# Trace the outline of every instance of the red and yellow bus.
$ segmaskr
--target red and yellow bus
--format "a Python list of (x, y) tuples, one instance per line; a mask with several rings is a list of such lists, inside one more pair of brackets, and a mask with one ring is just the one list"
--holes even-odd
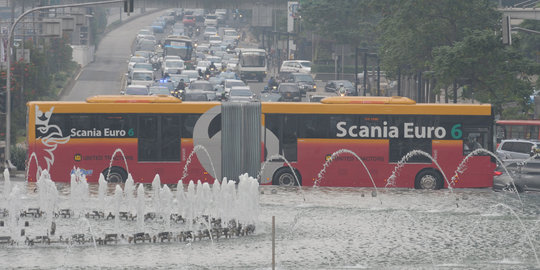
[(525, 139), (540, 140), (540, 120), (496, 120), (496, 137), (498, 142), (504, 139)]
[[(450, 181), (460, 163), (473, 149), (466, 145), (472, 139), (484, 149), (493, 150), (494, 143), (492, 106), (477, 104), (417, 104), (411, 99), (399, 97), (332, 97), (324, 99), (321, 103), (267, 102), (261, 103), (261, 122), (263, 126), (261, 138), (263, 149), (261, 160), (265, 165), (260, 177), (261, 184), (296, 185), (292, 172), (283, 158), (290, 162), (302, 185), (311, 187), (316, 182), (323, 165), (336, 150), (347, 149), (356, 153), (365, 164), (377, 187), (386, 186), (389, 178), (400, 160), (412, 150), (420, 150), (430, 155), (437, 163), (422, 155), (412, 156), (399, 171), (393, 186), (412, 188), (442, 188), (448, 186), (445, 178)], [(195, 145), (202, 145), (208, 151), (196, 151), (188, 167), (186, 179), (210, 181), (221, 176), (221, 104), (217, 102), (183, 102), (173, 97), (159, 96), (95, 96), (84, 102), (28, 102), (28, 181), (34, 181), (41, 170), (47, 169), (54, 181), (70, 181), (69, 173), (76, 167), (84, 172), (89, 182), (97, 182), (100, 174), (109, 175), (109, 181), (122, 182), (130, 172), (136, 182), (150, 183), (156, 174), (160, 175), (162, 183), (174, 184), (183, 177), (184, 167)], [(372, 187), (373, 183), (363, 165), (351, 154), (344, 153), (333, 157), (322, 178), (317, 182), (321, 186), (354, 187)], [(488, 155), (476, 155), (468, 160), (467, 167), (472, 169), (464, 171), (452, 187), (492, 187), (494, 162)]]

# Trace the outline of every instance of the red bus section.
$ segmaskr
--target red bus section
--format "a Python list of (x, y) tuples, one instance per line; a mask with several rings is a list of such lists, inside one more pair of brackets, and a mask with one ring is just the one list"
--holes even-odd
[(533, 139), (540, 140), (540, 120), (496, 120), (496, 133), (497, 143), (504, 139)]
[[(261, 170), (259, 180), (261, 184), (296, 185), (297, 181), (304, 186), (367, 187), (396, 187), (433, 189), (448, 187), (491, 187), (495, 162), (486, 152), (478, 151), (468, 159), (465, 170), (455, 177), (457, 168), (468, 155), (478, 148), (492, 151), (494, 147), (494, 121), (490, 105), (472, 104), (417, 104), (408, 98), (396, 97), (335, 97), (325, 99), (320, 103), (261, 103), (261, 110)], [(157, 96), (151, 97), (97, 96), (82, 102), (28, 102), (28, 181), (35, 181), (42, 170), (49, 170), (53, 181), (64, 182), (70, 181), (70, 173), (77, 168), (85, 174), (89, 182), (97, 182), (100, 174), (109, 175), (109, 181), (122, 182), (131, 174), (136, 182), (150, 183), (158, 173), (163, 183), (176, 184), (180, 179), (210, 182), (221, 177), (222, 154), (221, 130), (222, 118), (220, 102), (182, 102), (176, 98)]]

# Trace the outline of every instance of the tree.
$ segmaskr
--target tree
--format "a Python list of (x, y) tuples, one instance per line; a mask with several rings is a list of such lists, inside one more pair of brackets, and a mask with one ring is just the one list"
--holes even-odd
[(462, 41), (456, 42), (451, 46), (441, 46), (433, 49), (433, 64), (430, 68), (434, 71), (439, 87), (444, 88), (456, 82), (461, 82), (461, 86), (468, 86), (474, 93), (474, 98), (480, 101), (493, 104), (497, 113), (504, 115), (505, 104), (514, 104), (526, 111), (529, 105), (529, 96), (533, 90), (533, 85), (529, 75), (540, 73), (540, 65), (527, 58), (515, 48), (506, 46), (501, 43), (501, 35), (495, 35), (491, 30), (477, 30), (469, 32)]
[(383, 18), (378, 28), (381, 32), (379, 56), (381, 56), (383, 69), (391, 73), (401, 67), (403, 74), (414, 74), (420, 71), (429, 70), (433, 49), (439, 46), (450, 46), (455, 42), (463, 40), (469, 30), (480, 29), (489, 29), (495, 32), (500, 29), (499, 21), (500, 15), (495, 9), (492, 1), (486, 0), (479, 0), (475, 1), (465, 0), (385, 0), (379, 2), (378, 8)]
[(361, 47), (374, 47), (377, 34), (375, 30), (377, 24), (381, 17), (376, 11), (372, 0), (344, 0), (338, 1), (316, 0), (302, 0), (300, 3), (300, 14), (305, 25), (309, 29), (330, 40), (334, 40), (338, 43)]

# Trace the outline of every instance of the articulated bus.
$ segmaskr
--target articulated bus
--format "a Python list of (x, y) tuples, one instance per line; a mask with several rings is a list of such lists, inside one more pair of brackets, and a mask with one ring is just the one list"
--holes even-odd
[[(466, 144), (473, 137), (479, 146), (491, 151), (494, 146), (494, 120), (491, 106), (479, 104), (417, 104), (411, 99), (399, 97), (328, 97), (319, 103), (275, 102), (261, 103), (261, 163), (265, 165), (260, 177), (261, 184), (296, 185), (292, 171), (298, 176), (301, 185), (312, 186), (316, 183), (321, 186), (350, 187), (396, 187), (433, 189), (448, 187), (492, 187), (495, 161), (488, 155), (474, 155), (467, 162), (467, 170), (453, 178), (460, 163), (473, 149)], [(97, 182), (100, 174), (108, 175), (108, 182), (125, 182), (128, 171), (136, 182), (150, 183), (156, 174), (160, 175), (162, 183), (175, 184), (187, 174), (186, 180), (199, 180), (212, 183), (214, 178), (220, 179), (221, 165), (221, 104), (217, 102), (185, 102), (169, 96), (98, 96), (89, 98), (84, 102), (28, 102), (28, 181), (36, 181), (40, 171), (47, 169), (54, 181), (69, 181), (72, 170), (77, 167), (85, 174), (89, 182)], [(427, 154), (412, 155), (401, 167), (396, 168), (405, 156), (413, 150), (420, 150)], [(366, 167), (349, 152), (333, 155), (339, 149), (351, 150), (360, 158)], [(209, 151), (192, 151), (199, 144)], [(318, 178), (326, 161), (330, 162), (319, 180)], [(397, 177), (388, 180), (394, 172)], [(284, 159), (292, 165), (292, 170)]]

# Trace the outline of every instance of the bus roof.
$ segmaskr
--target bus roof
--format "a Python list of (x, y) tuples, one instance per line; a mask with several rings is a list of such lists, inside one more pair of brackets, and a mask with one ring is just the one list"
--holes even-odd
[(239, 48), (240, 52), (262, 52), (266, 53), (267, 52), (263, 49), (253, 48)]
[(191, 41), (191, 40), (188, 36), (176, 35), (170, 35), (166, 37), (166, 39), (173, 40), (180, 40)]
[(350, 96), (346, 97), (334, 96), (330, 96), (332, 97), (327, 97), (322, 100), (321, 99), (321, 103), (326, 104), (417, 104), (414, 100), (404, 97), (394, 96), (390, 97), (370, 96)]
[[(458, 116), (475, 115), (492, 116), (492, 108), (490, 104), (465, 104), (417, 103), (409, 98), (397, 97), (330, 97), (324, 99), (321, 103), (287, 102), (262, 102), (262, 113), (275, 114), (340, 114), (389, 115), (454, 115)], [(218, 102), (184, 102), (174, 97), (165, 95), (147, 96), (102, 95), (87, 98), (86, 102), (73, 102), (43, 101), (27, 102), (31, 111), (33, 105), (43, 106), (42, 110), (48, 110), (52, 107), (56, 107), (54, 111), (59, 112), (87, 113), (91, 112), (100, 113), (118, 113), (122, 112), (129, 113), (145, 112), (160, 113), (173, 113), (177, 112), (188, 113), (202, 113), (222, 103)], [(141, 103), (150, 105), (146, 111), (141, 110)], [(94, 106), (80, 106), (83, 104), (94, 104)], [(56, 106), (62, 104), (66, 106)]]
[(90, 97), (85, 100), (89, 103), (181, 103), (181, 100), (175, 97), (167, 95), (154, 95), (150, 96), (144, 95), (99, 95), (97, 96)]

